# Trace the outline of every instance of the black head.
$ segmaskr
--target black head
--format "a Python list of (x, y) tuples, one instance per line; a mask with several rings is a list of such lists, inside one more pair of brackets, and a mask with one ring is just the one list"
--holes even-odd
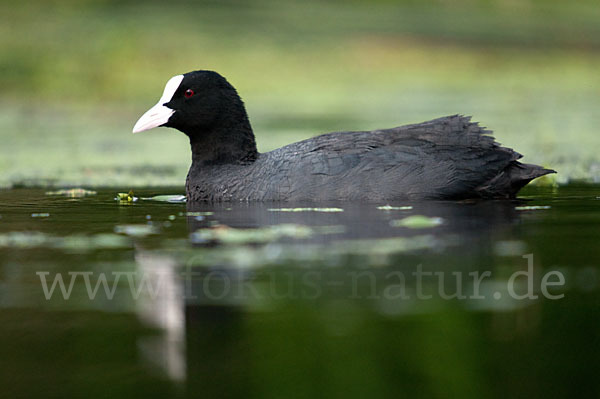
[[(213, 71), (199, 70), (175, 76), (168, 81), (163, 94), (158, 103), (144, 114), (136, 124), (134, 128), (134, 133), (160, 126), (170, 127), (180, 130), (190, 138), (193, 152), (198, 152), (200, 148), (204, 154), (203, 158), (216, 159), (245, 157), (245, 152), (256, 153), (254, 138), (243, 102), (232, 85), (221, 75)], [(202, 143), (194, 147), (194, 143)]]
[(195, 71), (183, 75), (183, 79), (170, 101), (163, 105), (176, 111), (163, 126), (175, 128), (189, 135), (200, 134), (220, 124), (229, 120), (233, 122), (240, 119), (248, 119), (242, 102), (235, 89), (224, 77), (213, 71)]

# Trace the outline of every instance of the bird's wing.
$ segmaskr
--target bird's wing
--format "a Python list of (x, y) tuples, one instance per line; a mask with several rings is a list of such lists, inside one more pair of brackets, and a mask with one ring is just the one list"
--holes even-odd
[(469, 117), (454, 115), (422, 123), (381, 130), (357, 132), (338, 132), (330, 133), (289, 145), (271, 153), (269, 161), (277, 170), (284, 171), (282, 180), (273, 183), (270, 189), (296, 197), (301, 193), (307, 198), (319, 198), (319, 192), (335, 190), (335, 197), (350, 199), (430, 198), (458, 198), (472, 192), (479, 186), (492, 179), (521, 155), (512, 150), (501, 146), (490, 136), (488, 131), (471, 121)]

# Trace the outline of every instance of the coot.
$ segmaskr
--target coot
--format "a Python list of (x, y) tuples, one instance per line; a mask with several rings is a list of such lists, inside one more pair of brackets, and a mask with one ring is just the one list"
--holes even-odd
[(521, 155), (495, 142), (489, 131), (462, 115), (448, 116), (421, 123), (380, 130), (329, 133), (291, 144), (267, 153), (257, 152), (254, 135), (243, 103), (233, 86), (217, 72), (201, 70), (175, 76), (169, 80), (159, 101), (138, 120), (133, 129), (134, 133), (161, 126), (176, 128), (189, 137), (192, 153), (192, 163), (186, 181), (187, 201), (305, 201), (350, 200), (385, 201), (412, 199), (513, 198), (521, 188), (533, 179), (555, 171), (538, 166), (517, 162)]

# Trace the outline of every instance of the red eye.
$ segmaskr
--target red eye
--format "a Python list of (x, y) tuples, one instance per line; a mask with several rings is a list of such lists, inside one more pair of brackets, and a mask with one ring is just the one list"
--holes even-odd
[(187, 98), (189, 98), (193, 96), (194, 95), (194, 91), (190, 89), (189, 89), (185, 91), (184, 96)]

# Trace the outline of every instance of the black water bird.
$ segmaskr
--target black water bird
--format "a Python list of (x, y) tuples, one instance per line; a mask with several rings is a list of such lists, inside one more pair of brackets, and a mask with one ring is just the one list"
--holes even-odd
[(312, 201), (345, 200), (380, 201), (428, 199), (511, 198), (531, 180), (555, 171), (540, 166), (518, 162), (520, 154), (495, 142), (490, 132), (464, 116), (458, 115), (444, 117), (421, 123), (380, 130), (329, 133), (288, 145), (266, 153), (257, 152), (255, 138), (244, 105), (236, 90), (224, 77), (213, 71), (195, 71), (169, 79), (159, 102), (140, 118), (133, 129), (134, 133), (161, 126), (176, 128), (189, 137), (192, 153), (192, 163), (186, 181), (187, 201)]

